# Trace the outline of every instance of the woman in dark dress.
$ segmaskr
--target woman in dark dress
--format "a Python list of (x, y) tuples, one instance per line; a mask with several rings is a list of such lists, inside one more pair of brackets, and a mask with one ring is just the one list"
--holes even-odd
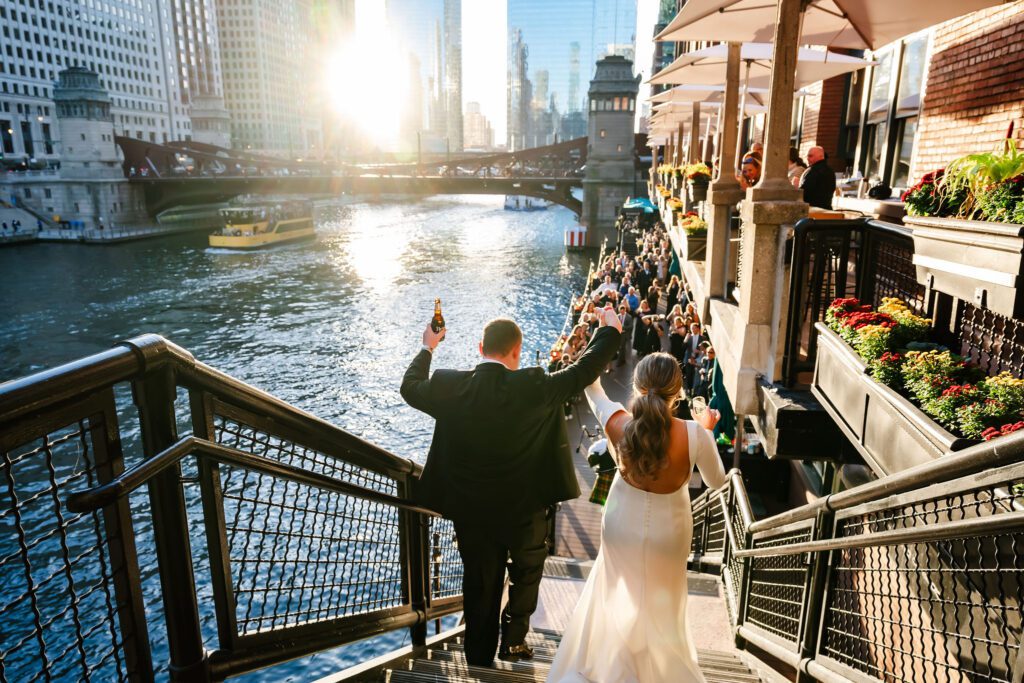
[(646, 350), (647, 330), (649, 326), (649, 322), (645, 323), (645, 316), (650, 316), (652, 312), (646, 299), (641, 300), (639, 310), (637, 311), (634, 326), (632, 344), (634, 350), (639, 356), (646, 355)]
[(679, 294), (681, 287), (678, 275), (672, 275), (666, 291), (666, 297), (667, 301), (666, 305), (666, 309), (670, 311), (679, 303)]
[(684, 365), (686, 348), (685, 345), (685, 339), (688, 332), (683, 319), (681, 316), (677, 316), (672, 319), (669, 338), (670, 342), (670, 352), (682, 369)]

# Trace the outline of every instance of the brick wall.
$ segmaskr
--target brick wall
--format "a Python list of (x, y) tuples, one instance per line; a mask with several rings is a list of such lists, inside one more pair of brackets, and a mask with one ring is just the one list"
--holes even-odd
[(852, 160), (839, 157), (841, 123), (843, 114), (842, 110), (845, 87), (845, 76), (838, 76), (805, 88), (811, 93), (804, 97), (804, 114), (801, 139), (799, 148), (801, 157), (806, 160), (807, 151), (813, 146), (818, 145), (824, 148), (828, 156), (830, 166), (837, 172), (843, 172)]
[(1005, 135), (1011, 122), (1015, 123), (1015, 136), (1019, 145), (1024, 139), (1024, 3), (1016, 3), (980, 11), (940, 24), (935, 30), (922, 110), (911, 169), (912, 181), (964, 154), (994, 150)]

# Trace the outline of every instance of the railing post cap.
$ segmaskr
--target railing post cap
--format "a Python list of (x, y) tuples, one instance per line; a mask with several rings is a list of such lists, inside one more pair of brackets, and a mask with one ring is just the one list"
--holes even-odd
[(168, 360), (175, 360), (193, 368), (196, 362), (194, 356), (185, 349), (157, 334), (147, 333), (117, 343), (116, 346), (123, 346), (132, 350), (140, 361), (140, 371), (145, 372), (152, 370)]

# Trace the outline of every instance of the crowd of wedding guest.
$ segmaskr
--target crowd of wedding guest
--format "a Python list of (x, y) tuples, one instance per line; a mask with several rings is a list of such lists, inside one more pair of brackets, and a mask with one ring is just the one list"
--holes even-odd
[(584, 294), (573, 300), (569, 328), (552, 349), (549, 370), (555, 371), (575, 361), (583, 352), (598, 323), (597, 309), (610, 307), (618, 312), (623, 330), (621, 346), (613, 364), (624, 365), (630, 358), (639, 359), (652, 352), (667, 351), (677, 359), (682, 370), (687, 397), (708, 396), (711, 371), (715, 356), (696, 308), (676, 270), (669, 237), (660, 224), (642, 232), (637, 242), (637, 254), (633, 256), (624, 251), (606, 256), (591, 275)]

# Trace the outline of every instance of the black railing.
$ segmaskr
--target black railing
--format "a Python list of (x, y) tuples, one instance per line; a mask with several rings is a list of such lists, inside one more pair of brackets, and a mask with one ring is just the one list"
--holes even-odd
[[(1024, 573), (1024, 435), (1015, 435), (984, 443), (936, 461), (839, 493), (765, 520), (753, 522), (741, 477), (733, 470), (725, 487), (704, 493), (693, 501), (694, 539), (689, 565), (696, 570), (720, 573), (730, 617), (738, 639), (790, 667), (798, 679), (841, 683), (871, 681), (1020, 681), (1024, 673), (1021, 645)], [(716, 543), (716, 510), (726, 517), (725, 548)]]
[[(461, 610), (461, 568), (451, 523), (412, 503), (409, 490), (420, 467), (203, 364), (166, 340), (149, 334), (83, 360), (0, 386), (0, 467), (7, 492), (0, 497), (3, 546), (0, 553), (0, 599), (5, 606), (0, 638), (0, 681), (54, 680), (148, 680), (167, 674), (174, 680), (218, 680), (396, 629), (410, 628), (413, 646), (425, 644), (427, 622)], [(129, 385), (135, 409), (125, 398)]]
[(791, 387), (798, 385), (800, 373), (810, 373), (814, 368), (817, 340), (814, 323), (825, 320), (825, 311), (835, 298), (854, 297), (877, 306), (884, 297), (896, 297), (904, 300), (919, 313), (927, 313), (926, 289), (918, 283), (912, 259), (914, 251), (911, 231), (901, 226), (867, 219), (837, 220), (802, 219), (794, 228), (789, 286), (789, 297), (782, 377), (785, 385)]

